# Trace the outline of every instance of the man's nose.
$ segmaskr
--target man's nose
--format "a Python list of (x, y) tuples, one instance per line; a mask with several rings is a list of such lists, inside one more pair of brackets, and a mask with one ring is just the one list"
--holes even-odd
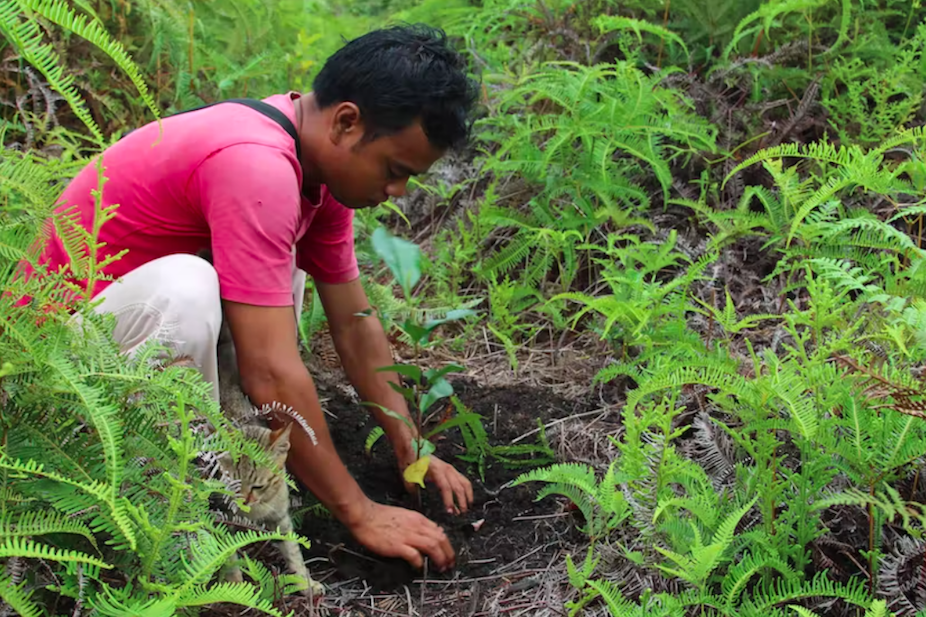
[(386, 192), (389, 197), (396, 198), (403, 197), (406, 193), (407, 183), (407, 179), (389, 183), (386, 188)]

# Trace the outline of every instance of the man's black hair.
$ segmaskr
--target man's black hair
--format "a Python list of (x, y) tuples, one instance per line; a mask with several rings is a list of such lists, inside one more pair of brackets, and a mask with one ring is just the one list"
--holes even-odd
[(478, 97), (478, 85), (467, 76), (464, 58), (451, 48), (443, 30), (422, 24), (396, 26), (375, 30), (350, 41), (329, 58), (313, 81), (313, 92), (321, 109), (340, 102), (353, 102), (359, 109), (366, 127), (365, 140), (400, 131), (419, 119), (431, 145), (442, 150), (458, 146), (468, 138), (470, 129), (470, 112)]

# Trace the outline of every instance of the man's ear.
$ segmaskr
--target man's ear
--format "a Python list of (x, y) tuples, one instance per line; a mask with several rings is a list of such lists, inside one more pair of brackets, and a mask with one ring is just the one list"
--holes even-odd
[(341, 102), (335, 106), (331, 117), (330, 138), (333, 144), (338, 145), (344, 140), (357, 141), (363, 134), (364, 129), (361, 114), (359, 109), (354, 103), (348, 102)]

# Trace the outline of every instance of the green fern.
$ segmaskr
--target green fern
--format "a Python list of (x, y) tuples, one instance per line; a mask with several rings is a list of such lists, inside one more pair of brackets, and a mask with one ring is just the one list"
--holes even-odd
[(732, 544), (736, 526), (749, 509), (751, 509), (758, 499), (757, 495), (750, 502), (728, 515), (721, 523), (709, 543), (702, 543), (698, 527), (691, 523), (694, 534), (694, 542), (690, 545), (690, 554), (684, 555), (656, 546), (656, 550), (677, 564), (673, 567), (662, 565), (656, 566), (661, 570), (669, 574), (683, 579), (699, 588), (704, 589), (708, 578), (719, 565)]
[(609, 468), (599, 483), (592, 469), (585, 465), (570, 463), (562, 463), (524, 473), (513, 481), (512, 486), (539, 481), (547, 483), (538, 493), (536, 497), (538, 501), (551, 494), (557, 494), (567, 497), (582, 513), (586, 521), (583, 531), (593, 539), (600, 537), (616, 527), (631, 514), (628, 505), (622, 493), (617, 490), (619, 478), (615, 470), (616, 460)]
[(157, 117), (158, 111), (135, 65), (128, 57), (122, 45), (115, 41), (103, 30), (98, 22), (88, 21), (85, 16), (76, 14), (73, 9), (60, 0), (3, 0), (0, 4), (0, 30), (21, 53), (26, 60), (44, 74), (51, 87), (62, 95), (76, 115), (90, 130), (101, 145), (105, 142), (102, 133), (82, 102), (73, 83), (73, 76), (66, 73), (59, 64), (57, 55), (52, 46), (42, 41), (42, 35), (35, 17), (40, 16), (82, 37), (97, 46), (115, 60), (118, 66), (129, 75), (144, 101)]
[(43, 614), (41, 608), (31, 600), (31, 593), (26, 591), (26, 582), (15, 584), (9, 577), (4, 574), (0, 573), (0, 597), (7, 605), (18, 613), (22, 617), (39, 617)]
[(18, 537), (9, 537), (0, 539), (0, 558), (18, 557), (59, 562), (75, 562), (88, 564), (108, 569), (114, 566), (92, 556), (69, 550), (64, 550), (54, 547), (37, 543), (29, 539)]

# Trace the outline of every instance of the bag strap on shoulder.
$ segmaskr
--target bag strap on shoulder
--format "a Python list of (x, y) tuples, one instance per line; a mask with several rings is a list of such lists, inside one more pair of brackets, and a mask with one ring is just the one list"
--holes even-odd
[[(165, 117), (171, 117), (203, 109), (225, 103), (236, 103), (241, 104), (257, 111), (268, 117), (278, 123), (294, 140), (297, 158), (301, 165), (302, 157), (301, 146), (298, 134), (295, 127), (290, 119), (282, 112), (277, 108), (261, 100), (246, 98), (234, 98), (215, 102), (184, 110)], [(134, 129), (125, 135), (127, 135), (137, 129)]]
[(254, 99), (244, 98), (237, 98), (213, 103), (213, 105), (225, 102), (231, 102), (241, 104), (251, 108), (261, 113), (275, 121), (293, 138), (295, 144), (297, 159), (301, 164), (302, 159), (301, 146), (298, 134), (295, 127), (290, 119), (281, 111), (277, 108), (263, 101)]

